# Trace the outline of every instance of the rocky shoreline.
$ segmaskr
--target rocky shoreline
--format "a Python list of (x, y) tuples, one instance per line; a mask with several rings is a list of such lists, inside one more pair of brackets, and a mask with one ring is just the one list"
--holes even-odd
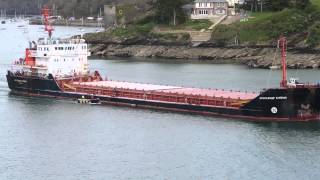
[[(112, 44), (96, 44), (91, 46), (91, 51), (93, 55), (105, 57), (109, 56), (124, 57), (138, 57), (157, 58), (200, 61), (208, 61), (214, 63), (231, 63), (244, 64), (253, 68), (269, 68), (273, 65), (280, 66), (280, 53), (276, 52), (275, 48), (269, 47), (198, 47), (194, 47), (187, 45), (179, 46), (169, 45), (134, 45)], [(294, 49), (290, 49), (287, 54), (288, 64), (288, 68), (295, 69), (320, 69), (320, 53), (313, 51), (303, 51)]]

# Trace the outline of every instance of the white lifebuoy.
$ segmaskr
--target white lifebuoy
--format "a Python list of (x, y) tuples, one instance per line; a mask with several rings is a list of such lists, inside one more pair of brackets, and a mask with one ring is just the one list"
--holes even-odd
[(271, 111), (273, 114), (277, 114), (278, 112), (278, 111), (277, 107), (273, 107), (272, 106)]

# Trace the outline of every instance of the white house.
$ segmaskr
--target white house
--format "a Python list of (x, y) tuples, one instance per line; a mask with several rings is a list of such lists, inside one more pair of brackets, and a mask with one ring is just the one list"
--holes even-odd
[(231, 7), (234, 7), (236, 3), (237, 4), (243, 4), (244, 2), (244, 0), (226, 0), (228, 1), (228, 5)]
[(191, 16), (191, 19), (209, 19), (214, 18), (218, 16), (222, 16), (227, 15), (228, 11), (228, 1), (226, 0), (195, 0), (194, 8), (193, 8)]

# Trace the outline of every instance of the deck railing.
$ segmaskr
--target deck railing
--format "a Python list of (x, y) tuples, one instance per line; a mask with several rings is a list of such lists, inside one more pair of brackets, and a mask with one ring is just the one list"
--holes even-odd
[(207, 96), (193, 94), (173, 93), (161, 91), (148, 91), (131, 89), (117, 88), (112, 88), (95, 86), (68, 84), (64, 89), (68, 91), (80, 93), (84, 93), (92, 95), (99, 95), (113, 97), (123, 98), (127, 98), (141, 100), (157, 101), (173, 103), (187, 104), (198, 105), (210, 106), (229, 107), (238, 108), (244, 104), (248, 102), (248, 100), (234, 99), (221, 97)]

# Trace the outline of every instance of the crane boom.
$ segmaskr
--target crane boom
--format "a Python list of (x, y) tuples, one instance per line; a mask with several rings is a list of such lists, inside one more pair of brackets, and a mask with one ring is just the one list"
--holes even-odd
[(50, 17), (49, 19), (50, 13), (50, 9), (48, 7), (44, 7), (42, 10), (42, 14), (44, 21), (45, 29), (46, 33), (47, 31), (50, 38), (52, 37), (52, 33), (54, 30), (50, 22)]

